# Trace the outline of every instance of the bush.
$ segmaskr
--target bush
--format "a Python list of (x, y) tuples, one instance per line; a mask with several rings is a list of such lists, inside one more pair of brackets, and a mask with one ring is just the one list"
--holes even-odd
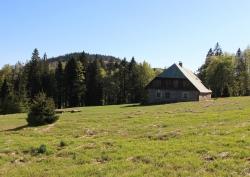
[(27, 121), (29, 126), (36, 126), (54, 123), (58, 118), (55, 113), (55, 105), (53, 99), (49, 98), (48, 99), (44, 93), (39, 93), (34, 99), (29, 111)]
[(36, 148), (32, 147), (30, 151), (32, 155), (45, 154), (47, 152), (47, 148), (46, 145), (42, 144), (40, 146)]
[(46, 145), (43, 144), (37, 149), (37, 153), (42, 154), (46, 153), (47, 150)]
[(59, 146), (62, 147), (66, 146), (68, 144), (62, 140), (61, 139)]

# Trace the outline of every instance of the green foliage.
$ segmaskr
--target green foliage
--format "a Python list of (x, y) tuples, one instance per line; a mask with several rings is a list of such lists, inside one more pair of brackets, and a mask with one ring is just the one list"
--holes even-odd
[(39, 93), (35, 98), (32, 103), (28, 115), (27, 121), (29, 126), (36, 126), (54, 123), (58, 118), (59, 117), (55, 115), (55, 107), (53, 99), (49, 98), (48, 99), (44, 93)]
[(224, 96), (228, 96), (232, 95), (233, 91), (234, 82), (233, 63), (232, 65), (233, 59), (233, 57), (231, 56), (219, 56), (213, 58), (206, 71), (206, 76), (207, 82), (210, 87), (213, 91), (213, 96), (217, 97)]
[(2, 85), (5, 79), (11, 78), (12, 73), (13, 69), (13, 67), (7, 64), (8, 65), (4, 65), (0, 71), (0, 85)]
[(65, 92), (64, 85), (64, 72), (63, 67), (61, 62), (59, 60), (58, 65), (55, 71), (56, 88), (57, 92), (56, 93), (56, 100), (57, 106), (58, 108), (62, 108), (64, 104), (65, 97), (64, 96), (64, 90)]
[(81, 62), (73, 58), (67, 62), (67, 63), (65, 67), (65, 82), (66, 100), (66, 105), (70, 107), (73, 107), (83, 105), (82, 97), (83, 98), (85, 94), (85, 87), (84, 82), (85, 78), (83, 72), (83, 70)]
[(17, 113), (24, 112), (26, 107), (24, 102), (21, 100), (19, 100), (17, 96), (13, 94), (13, 93), (10, 88), (10, 86), (7, 80), (5, 79), (1, 87), (0, 94), (0, 113), (2, 114), (6, 114)]
[(156, 76), (157, 71), (155, 72), (148, 63), (144, 61), (143, 63), (139, 65), (139, 82), (140, 86), (141, 102), (144, 103), (146, 99), (147, 95), (145, 89), (144, 89), (147, 84)]
[(33, 99), (35, 96), (37, 94), (42, 91), (42, 81), (41, 77), (42, 69), (41, 60), (39, 56), (39, 53), (37, 49), (34, 49), (31, 60), (26, 66), (27, 80), (27, 87), (26, 85), (27, 92), (29, 96), (29, 97)]
[(20, 102), (19, 102), (12, 97), (10, 96), (6, 97), (5, 99), (1, 100), (0, 107), (0, 113), (3, 114), (7, 114), (20, 113), (25, 111), (26, 109), (26, 105), (24, 103)]
[[(104, 105), (141, 102), (145, 96), (145, 92), (144, 88), (148, 83), (158, 72), (157, 70), (153, 70), (147, 62), (141, 63), (137, 63), (133, 57), (129, 63), (126, 59), (122, 60), (110, 56), (94, 55), (85, 54), (85, 52), (79, 53), (75, 53), (51, 59), (47, 59), (46, 52), (42, 58), (40, 58), (38, 49), (34, 49), (31, 59), (28, 63), (24, 65), (17, 63), (14, 67), (6, 65), (0, 71), (0, 85), (5, 89), (6, 85), (3, 85), (5, 78), (8, 82), (8, 87), (9, 93), (8, 100), (1, 98), (1, 104), (7, 107), (14, 108), (19, 105), (21, 109), (14, 109), (10, 111), (18, 112), (26, 110), (29, 102), (31, 102), (38, 93), (43, 92), (54, 100), (57, 108), (82, 106), (87, 105)], [(3, 90), (2, 97), (6, 95), (5, 91)], [(8, 113), (10, 112), (5, 109)]]
[(86, 105), (102, 105), (104, 104), (103, 91), (103, 78), (104, 78), (106, 74), (105, 70), (101, 67), (101, 65), (100, 61), (96, 60), (92, 61), (94, 62), (89, 63), (87, 70), (86, 79)]
[(214, 50), (210, 49), (207, 55), (205, 62), (198, 70), (198, 76), (207, 87), (208, 87), (213, 91), (212, 94), (213, 97), (230, 96), (245, 96), (249, 94), (249, 90), (250, 86), (249, 77), (250, 50), (246, 49), (243, 53), (239, 48), (235, 55), (229, 54), (223, 54), (221, 48), (217, 42)]

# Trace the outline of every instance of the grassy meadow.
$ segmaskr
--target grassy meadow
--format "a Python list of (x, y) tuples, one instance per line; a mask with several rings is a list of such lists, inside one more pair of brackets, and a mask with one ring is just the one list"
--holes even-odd
[[(54, 124), (38, 127), (26, 127), (26, 114), (0, 115), (0, 177), (75, 177), (90, 176), (127, 177), (146, 176), (150, 177), (181, 176), (250, 176), (250, 97), (239, 97), (237, 98), (228, 98), (199, 102), (191, 102), (151, 106), (123, 105), (75, 108), (82, 111), (74, 113), (67, 112), (60, 115), (60, 119)], [(34, 150), (42, 144), (46, 145), (47, 152), (43, 153), (35, 153)]]

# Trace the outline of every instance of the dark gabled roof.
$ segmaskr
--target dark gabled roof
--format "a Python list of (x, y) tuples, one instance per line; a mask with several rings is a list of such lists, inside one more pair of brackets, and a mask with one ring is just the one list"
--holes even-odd
[(176, 64), (173, 64), (173, 65), (166, 69), (160, 74), (156, 77), (160, 78), (173, 78), (186, 79), (185, 75), (181, 71)]
[(184, 79), (188, 79), (197, 89), (200, 93), (211, 93), (212, 91), (208, 89), (204, 86), (199, 78), (191, 71), (185, 68), (184, 67), (177, 64), (173, 64), (173, 65), (166, 69), (160, 74), (156, 77), (159, 78), (171, 78)]

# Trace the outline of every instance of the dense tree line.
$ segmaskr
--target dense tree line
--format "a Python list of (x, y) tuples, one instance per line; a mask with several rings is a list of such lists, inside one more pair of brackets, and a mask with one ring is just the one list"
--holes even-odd
[(223, 52), (218, 42), (213, 50), (212, 48), (208, 51), (205, 62), (198, 70), (198, 75), (205, 85), (213, 91), (211, 96), (215, 97), (240, 96), (245, 96), (250, 94), (250, 81), (249, 69), (250, 59), (250, 48), (248, 48), (243, 51), (239, 48), (235, 54), (223, 53)]
[(0, 71), (0, 112), (4, 113), (21, 112), (26, 110), (34, 98), (41, 92), (54, 100), (56, 107), (60, 108), (67, 107), (102, 105), (117, 104), (141, 102), (145, 96), (144, 86), (155, 76), (157, 72), (151, 68), (149, 64), (145, 62), (141, 63), (137, 63), (133, 57), (130, 62), (125, 59), (120, 60), (110, 57), (103, 59), (101, 55), (96, 55), (90, 59), (88, 54), (80, 53), (63, 56), (63, 60), (53, 58), (52, 60), (48, 60), (46, 54), (41, 58), (37, 49), (35, 49), (32, 54), (31, 60), (24, 64), (18, 63), (14, 66), (5, 65)]

